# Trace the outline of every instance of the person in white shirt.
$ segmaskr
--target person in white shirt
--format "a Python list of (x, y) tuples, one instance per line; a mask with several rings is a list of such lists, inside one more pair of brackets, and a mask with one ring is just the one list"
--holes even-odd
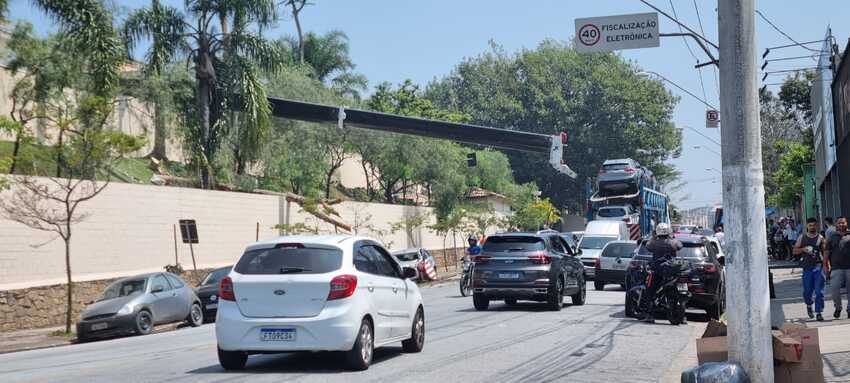
[(721, 225), (722, 226), (717, 226), (715, 230), (716, 230), (714, 235), (717, 239), (721, 246), (721, 247), (725, 247), (725, 234), (723, 231), (723, 226)]

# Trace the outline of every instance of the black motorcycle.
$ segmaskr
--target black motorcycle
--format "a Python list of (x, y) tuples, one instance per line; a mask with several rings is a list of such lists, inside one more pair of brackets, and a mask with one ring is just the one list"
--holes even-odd
[(472, 295), (472, 274), (474, 270), (474, 262), (468, 259), (470, 257), (465, 257), (463, 260), (462, 271), (463, 269), (462, 275), (460, 279), (460, 292), (463, 297)]
[[(674, 325), (685, 323), (685, 312), (690, 295), (688, 283), (691, 270), (688, 262), (681, 260), (667, 261), (670, 272), (667, 278), (661, 281), (656, 280), (658, 273), (652, 271), (648, 265), (642, 265), (634, 272), (638, 276), (634, 280), (643, 282), (636, 285), (627, 291), (626, 310), (629, 316), (641, 317), (646, 315), (659, 316), (664, 316)], [(655, 289), (654, 313), (643, 313), (646, 308), (641, 303), (641, 299), (646, 290), (648, 285)]]

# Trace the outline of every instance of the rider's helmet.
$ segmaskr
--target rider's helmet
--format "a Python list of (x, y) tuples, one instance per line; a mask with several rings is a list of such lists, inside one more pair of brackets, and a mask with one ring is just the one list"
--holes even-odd
[(660, 237), (665, 236), (670, 236), (672, 232), (670, 225), (667, 223), (662, 222), (662, 223), (657, 224), (655, 231), (656, 236)]
[(470, 234), (467, 239), (470, 246), (471, 247), (473, 247), (477, 245), (478, 239), (476, 235), (474, 234)]

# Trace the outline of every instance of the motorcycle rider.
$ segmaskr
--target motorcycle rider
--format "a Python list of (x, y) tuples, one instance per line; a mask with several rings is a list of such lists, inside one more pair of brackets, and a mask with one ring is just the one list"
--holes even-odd
[(646, 244), (646, 248), (653, 256), (652, 260), (649, 265), (652, 272), (653, 276), (642, 297), (643, 316), (642, 320), (650, 323), (654, 323), (653, 315), (655, 300), (655, 286), (669, 278), (670, 268), (669, 261), (675, 258), (677, 251), (683, 248), (683, 244), (671, 236), (672, 232), (669, 223), (658, 223), (655, 229), (655, 237)]
[(477, 255), (481, 253), (481, 248), (478, 244), (478, 239), (476, 235), (474, 234), (470, 234), (468, 238), (468, 242), (469, 246), (466, 250), (466, 252), (468, 256), (472, 256)]

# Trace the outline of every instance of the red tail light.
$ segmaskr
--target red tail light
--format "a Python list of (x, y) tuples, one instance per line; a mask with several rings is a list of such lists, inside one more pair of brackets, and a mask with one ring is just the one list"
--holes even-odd
[(626, 167), (624, 170), (625, 172), (630, 173), (634, 173), (636, 170), (634, 168), (630, 167)]
[(330, 283), (330, 291), (326, 300), (333, 300), (347, 298), (353, 295), (356, 289), (357, 283), (357, 277), (353, 275), (340, 275), (333, 278)]
[(597, 270), (601, 269), (601, 260), (600, 258), (596, 258), (595, 262), (595, 266), (594, 266)]
[(551, 257), (549, 256), (545, 253), (541, 252), (542, 253), (535, 253), (528, 256), (528, 258), (532, 263), (539, 264), (550, 264), (551, 262)]
[(717, 269), (715, 265), (713, 264), (706, 264), (701, 267), (704, 272), (709, 273), (713, 273), (717, 272)]
[(235, 292), (234, 292), (232, 279), (228, 276), (222, 279), (220, 283), (219, 294), (219, 299), (223, 300), (232, 301), (236, 300), (235, 296)]
[(492, 258), (492, 256), (486, 255), (477, 255), (472, 257), (471, 258), (472, 262), (477, 263), (485, 263), (489, 262)]
[(629, 263), (628, 268), (632, 270), (636, 269), (639, 267), (639, 263), (635, 260), (631, 260)]

